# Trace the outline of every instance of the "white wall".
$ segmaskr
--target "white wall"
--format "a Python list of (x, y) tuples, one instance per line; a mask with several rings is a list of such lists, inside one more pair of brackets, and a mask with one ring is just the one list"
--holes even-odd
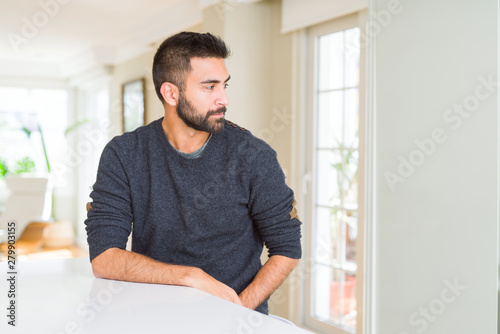
[(164, 112), (163, 107), (155, 92), (151, 74), (153, 59), (156, 49), (153, 49), (148, 52), (140, 56), (136, 57), (118, 65), (114, 66), (113, 73), (113, 77), (111, 87), (111, 119), (113, 126), (113, 135), (118, 135), (122, 133), (123, 116), (122, 97), (122, 87), (125, 83), (142, 78), (144, 78), (146, 83), (145, 92), (145, 123), (148, 123), (163, 116)]
[(497, 1), (483, 0), (399, 1), (398, 11), (387, 17), (387, 9), (396, 1), (374, 0), (372, 9), (379, 14), (378, 30), (371, 30), (375, 36), (375, 60), (370, 66), (375, 68), (374, 93), (375, 140), (376, 148), (375, 160), (376, 176), (375, 192), (376, 260), (376, 333), (388, 334), (419, 333), (496, 333), (497, 305), (497, 250), (499, 145), (498, 108), (498, 60)]

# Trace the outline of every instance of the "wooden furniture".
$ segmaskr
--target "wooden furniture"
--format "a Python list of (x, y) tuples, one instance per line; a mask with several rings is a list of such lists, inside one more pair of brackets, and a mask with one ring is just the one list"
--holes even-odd
[[(14, 246), (16, 255), (20, 255), (24, 254), (31, 253), (41, 248), (43, 244), (45, 234), (50, 223), (42, 222), (30, 222), (26, 227), (20, 236), (15, 242)], [(0, 246), (0, 251), (5, 255), (8, 251), (9, 243), (2, 243)]]
[[(74, 244), (65, 244), (57, 247), (48, 245), (45, 242), (47, 241), (46, 237), (54, 223), (42, 222), (31, 222), (26, 227), (20, 236), (16, 240), (14, 244), (15, 257), (19, 260), (50, 259), (59, 258), (88, 257), (88, 250), (82, 248)], [(8, 260), (8, 242), (0, 243), (0, 262)], [(7, 241), (7, 235), (2, 239)]]

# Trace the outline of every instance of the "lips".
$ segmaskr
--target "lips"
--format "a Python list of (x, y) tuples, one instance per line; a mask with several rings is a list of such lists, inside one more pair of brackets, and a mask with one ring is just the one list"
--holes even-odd
[(225, 107), (223, 107), (216, 110), (212, 111), (211, 111), (207, 113), (207, 116), (217, 116), (219, 117), (224, 116), (227, 110), (227, 108)]

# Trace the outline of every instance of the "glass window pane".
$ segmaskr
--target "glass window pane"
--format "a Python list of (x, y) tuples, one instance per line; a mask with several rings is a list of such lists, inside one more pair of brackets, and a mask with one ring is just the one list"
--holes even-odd
[[(67, 117), (68, 95), (67, 91), (55, 89), (36, 89), (0, 87), (0, 130), (0, 157), (5, 160), (9, 167), (14, 168), (19, 160), (27, 156), (35, 162), (35, 170), (41, 172), (47, 171), (39, 127), (43, 132), (44, 141), (49, 159), (52, 163), (65, 161), (67, 156), (64, 133), (67, 126)], [(22, 128), (28, 129), (32, 134), (28, 137)]]
[(330, 264), (335, 265), (341, 265), (343, 258), (343, 252), (344, 254), (343, 248), (344, 246), (342, 241), (341, 243), (342, 237), (342, 214), (343, 210), (337, 208), (333, 208), (330, 210), (331, 214), (331, 218), (330, 231), (332, 242), (332, 255), (330, 260)]
[(330, 320), (348, 327), (355, 328), (357, 311), (356, 313), (356, 280), (355, 276), (347, 275), (341, 270), (335, 270), (334, 278), (330, 283)]
[(321, 320), (326, 321), (331, 319), (331, 283), (333, 280), (333, 271), (331, 267), (319, 264), (313, 264), (312, 270), (313, 280), (313, 292), (312, 315)]
[(319, 39), (319, 62), (318, 73), (319, 77), (318, 88), (320, 90), (328, 90), (341, 88), (343, 86), (344, 76), (344, 54), (343, 50), (344, 40), (344, 36), (343, 31), (322, 36)]
[(345, 120), (344, 127), (344, 146), (351, 148), (358, 148), (359, 142), (359, 88), (354, 88), (345, 90), (345, 111), (344, 116)]
[(354, 268), (356, 268), (356, 245), (358, 233), (358, 220), (357, 211), (346, 211), (345, 221), (346, 223), (346, 262)]
[(316, 210), (315, 239), (315, 249), (313, 257), (315, 262), (320, 263), (326, 264), (330, 264), (333, 256), (333, 244), (332, 235), (331, 231), (333, 222), (332, 221), (332, 209), (323, 207), (318, 207)]
[(350, 209), (357, 209), (358, 195), (358, 185), (357, 181), (358, 175), (359, 152), (356, 150), (342, 150), (342, 163), (343, 161), (342, 170), (342, 192), (343, 206)]
[(342, 174), (340, 174), (342, 166), (342, 159), (340, 151), (322, 150), (317, 151), (317, 184), (316, 201), (317, 205), (330, 206), (336, 206), (340, 205), (340, 197), (339, 187), (342, 183)]
[(359, 67), (360, 53), (359, 44), (360, 32), (359, 28), (353, 28), (345, 31), (345, 42), (344, 46), (345, 58), (345, 87), (353, 87), (359, 85)]
[(67, 101), (68, 99), (67, 92), (62, 90), (55, 90), (37, 89), (32, 91), (32, 101), (37, 104), (35, 109), (38, 114), (38, 121), (45, 132), (59, 131), (66, 128), (67, 124)]
[(323, 321), (327, 321), (337, 323), (351, 328), (355, 328), (356, 322), (356, 276), (347, 274), (341, 270), (337, 270), (325, 265), (317, 264), (313, 267), (314, 284), (314, 290), (315, 302), (312, 306), (312, 311), (314, 316)]
[(343, 140), (343, 125), (344, 95), (342, 91), (336, 91), (332, 92), (322, 93), (318, 94), (318, 116), (317, 120), (318, 130), (318, 147), (325, 148), (335, 148), (340, 146)]

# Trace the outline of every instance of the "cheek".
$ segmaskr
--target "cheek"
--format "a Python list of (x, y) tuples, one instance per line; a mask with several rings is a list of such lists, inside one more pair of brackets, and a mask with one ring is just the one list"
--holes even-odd
[(203, 113), (208, 112), (208, 111), (213, 109), (214, 105), (215, 105), (213, 99), (211, 99), (210, 94), (203, 93), (197, 95), (199, 96), (195, 96), (192, 101), (191, 101), (193, 105), (198, 111)]

